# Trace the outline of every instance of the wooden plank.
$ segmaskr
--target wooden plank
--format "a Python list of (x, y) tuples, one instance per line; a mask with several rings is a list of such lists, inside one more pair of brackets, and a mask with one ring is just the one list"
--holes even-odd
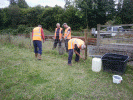
[[(91, 44), (92, 45), (96, 45), (97, 39), (95, 38), (87, 38), (87, 41), (89, 45)], [(45, 35), (45, 39), (53, 39), (54, 35)], [(85, 41), (85, 37), (76, 36), (72, 36), (72, 38), (78, 38), (83, 40), (84, 41)]]
[(114, 26), (133, 26), (133, 24), (121, 24), (119, 25), (101, 25), (101, 27), (105, 27)]
[[(114, 33), (119, 33), (117, 32), (119, 31), (100, 31), (100, 33), (109, 33), (107, 34)], [(128, 33), (132, 34), (133, 32), (131, 31), (124, 32), (120, 31), (119, 32), (120, 34), (125, 34), (127, 33), (130, 34)]]
[(100, 42), (100, 24), (98, 24), (97, 27), (97, 32), (98, 30), (97, 37), (97, 53), (99, 53), (100, 48), (99, 50)]
[(86, 45), (85, 52), (85, 58), (87, 61), (87, 48), (88, 43), (87, 34), (88, 36), (87, 32), (88, 34), (87, 29), (86, 30), (85, 28), (84, 33), (85, 45)]

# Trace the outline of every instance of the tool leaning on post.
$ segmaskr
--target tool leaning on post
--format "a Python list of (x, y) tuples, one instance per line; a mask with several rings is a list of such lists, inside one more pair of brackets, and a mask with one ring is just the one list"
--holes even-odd
[[(37, 59), (39, 60), (43, 59), (41, 58), (42, 52), (42, 38), (43, 40), (43, 44), (45, 40), (45, 39), (43, 30), (41, 25), (38, 25), (38, 27), (35, 27), (32, 32), (32, 37), (34, 49), (35, 54), (35, 58), (39, 58)], [(38, 51), (38, 49), (39, 49), (39, 50)]]
[[(71, 59), (72, 61), (73, 51), (74, 51), (76, 55), (75, 61), (78, 62), (79, 62), (79, 58), (85, 59), (84, 54), (86, 46), (83, 40), (75, 38), (71, 39), (68, 41), (68, 53), (69, 51), (68, 55), (69, 53), (68, 60), (68, 65), (71, 66), (72, 66)], [(80, 49), (82, 49), (82, 50), (83, 58), (80, 53)]]

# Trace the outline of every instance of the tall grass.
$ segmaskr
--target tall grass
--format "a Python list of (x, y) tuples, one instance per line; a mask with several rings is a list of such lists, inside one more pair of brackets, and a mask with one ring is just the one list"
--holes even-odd
[[(112, 79), (112, 73), (108, 73), (102, 71), (98, 73), (92, 72), (91, 67), (91, 58), (85, 61), (85, 62), (81, 60), (81, 62), (77, 64), (74, 60), (72, 61), (73, 65), (74, 66), (67, 66), (67, 62), (68, 54), (66, 53), (63, 55), (59, 55), (57, 50), (52, 50), (53, 42), (49, 41), (46, 41), (43, 45), (43, 56), (42, 54), (43, 59), (40, 61), (35, 60), (34, 57), (33, 49), (29, 49), (28, 44), (32, 43), (29, 39), (21, 37), (12, 37), (11, 43), (6, 42), (6, 36), (2, 36), (0, 40), (0, 63), (0, 77), (0, 98), (3, 100), (14, 100), (12, 99), (19, 100), (98, 100), (132, 100), (133, 96), (133, 90), (132, 92), (133, 82), (133, 72), (131, 68), (132, 67), (128, 65), (128, 69), (124, 75), (122, 76), (123, 80), (121, 84), (113, 84)], [(18, 45), (22, 42), (26, 45), (22, 47)]]

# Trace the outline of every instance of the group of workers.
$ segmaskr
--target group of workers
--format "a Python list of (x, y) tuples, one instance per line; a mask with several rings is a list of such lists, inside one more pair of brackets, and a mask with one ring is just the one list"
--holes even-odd
[[(57, 23), (56, 26), (57, 28), (55, 29), (54, 42), (53, 49), (57, 47), (57, 43), (59, 43), (59, 47), (61, 47), (61, 44), (64, 36), (66, 51), (67, 53), (68, 51), (68, 65), (71, 66), (72, 66), (72, 61), (71, 63), (72, 59), (73, 53), (74, 51), (76, 55), (75, 61), (78, 62), (79, 62), (79, 58), (85, 59), (84, 58), (84, 51), (86, 47), (86, 46), (83, 40), (76, 38), (71, 38), (71, 27), (68, 26), (67, 23), (64, 23), (63, 26), (65, 28), (65, 32), (63, 37), (63, 28), (60, 27), (60, 23)], [(38, 27), (35, 27), (32, 32), (32, 38), (34, 47), (35, 57), (36, 58), (39, 60), (43, 59), (41, 58), (42, 52), (42, 39), (44, 44), (45, 40), (45, 38), (43, 30), (41, 25), (38, 25)], [(83, 56), (80, 55), (80, 49), (82, 49), (82, 54)]]

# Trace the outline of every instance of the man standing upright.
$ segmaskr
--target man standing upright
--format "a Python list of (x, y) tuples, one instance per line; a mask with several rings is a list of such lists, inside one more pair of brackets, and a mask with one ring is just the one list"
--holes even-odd
[[(32, 32), (32, 38), (34, 47), (35, 57), (36, 59), (38, 56), (38, 60), (39, 60), (43, 59), (41, 58), (42, 52), (42, 38), (43, 40), (43, 44), (45, 40), (45, 39), (43, 30), (41, 25), (38, 25), (38, 27), (35, 27)], [(39, 49), (39, 50), (38, 51), (38, 49)]]
[(68, 52), (68, 42), (71, 38), (71, 27), (68, 26), (67, 23), (64, 23), (63, 25), (65, 29), (64, 37), (65, 41), (66, 52)]
[(55, 37), (54, 35), (55, 41), (54, 42), (53, 49), (56, 48), (57, 44), (58, 43), (59, 43), (59, 47), (61, 47), (61, 43), (62, 39), (63, 30), (60, 26), (60, 23), (58, 23), (56, 24), (57, 28), (55, 30)]

